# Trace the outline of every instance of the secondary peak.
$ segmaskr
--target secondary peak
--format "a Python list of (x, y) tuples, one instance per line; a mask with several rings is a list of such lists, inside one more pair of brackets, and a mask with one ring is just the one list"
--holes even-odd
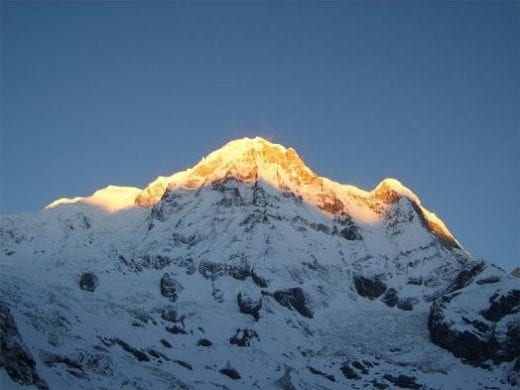
[(408, 188), (402, 184), (399, 180), (392, 178), (384, 178), (376, 187), (373, 192), (376, 198), (385, 203), (389, 204), (397, 202), (400, 198), (405, 197), (417, 204), (420, 204), (420, 201), (416, 195)]

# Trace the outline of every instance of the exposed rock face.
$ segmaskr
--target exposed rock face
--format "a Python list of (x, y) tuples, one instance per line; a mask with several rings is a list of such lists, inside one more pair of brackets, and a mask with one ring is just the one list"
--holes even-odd
[(4, 304), (0, 302), (0, 368), (4, 368), (13, 381), (25, 386), (33, 385), (40, 389), (48, 389), (47, 384), (40, 377), (36, 369), (36, 364), (31, 354), (23, 342), (19, 333), (16, 325), (8, 307)]
[(241, 377), (237, 370), (236, 370), (233, 368), (228, 367), (220, 370), (219, 371), (223, 374), (234, 380), (242, 379), (241, 378)]
[(356, 227), (352, 225), (353, 226), (348, 226), (340, 230), (339, 233), (342, 237), (348, 240), (362, 240), (362, 237)]
[(172, 347), (171, 343), (164, 339), (161, 339), (160, 342), (165, 348), (172, 348)]
[(189, 370), (191, 370), (193, 369), (192, 365), (187, 362), (186, 362), (182, 360), (174, 360), (175, 363)]
[(481, 262), (472, 262), (465, 266), (465, 268), (461, 271), (459, 273), (453, 283), (448, 287), (447, 292), (452, 292), (460, 289), (465, 287), (471, 283), (475, 277), (481, 273), (485, 267), (485, 263)]
[(515, 362), (513, 366), (507, 376), (507, 381), (513, 386), (519, 386), (520, 384), (520, 358), (516, 358)]
[(510, 290), (507, 294), (499, 296), (494, 296), (490, 297), (491, 305), (481, 313), (486, 319), (490, 321), (497, 322), (507, 315), (519, 313), (520, 309), (520, 289), (516, 290)]
[(477, 365), (491, 358), (491, 350), (488, 345), (488, 337), (479, 337), (476, 332), (464, 331), (459, 331), (450, 326), (444, 315), (445, 306), (437, 302), (432, 307), (428, 323), (431, 338), (434, 343), (450, 351), (457, 357), (463, 358), (469, 363)]
[(311, 310), (307, 307), (305, 294), (301, 288), (298, 287), (285, 290), (279, 290), (274, 293), (273, 296), (278, 303), (292, 310), (296, 310), (300, 314), (305, 317), (309, 318), (313, 318), (313, 314)]
[(328, 374), (318, 369), (311, 366), (307, 366), (309, 370), (312, 374), (321, 376), (328, 380), (332, 382), (334, 382), (336, 381), (334, 376), (330, 374)]
[(177, 325), (172, 325), (174, 326), (166, 327), (165, 330), (175, 335), (183, 334), (187, 334), (188, 333), (184, 328)]
[(359, 374), (347, 363), (344, 363), (340, 368), (342, 372), (345, 377), (346, 378), (350, 380), (360, 380), (361, 378)]
[(162, 277), (160, 281), (160, 290), (162, 295), (167, 298), (174, 303), (177, 299), (178, 295), (182, 290), (182, 287), (175, 279), (173, 275), (169, 273), (165, 273)]
[(353, 361), (352, 364), (353, 367), (355, 368), (364, 375), (368, 374), (369, 372), (368, 370), (361, 362), (357, 361)]
[(243, 281), (249, 278), (259, 287), (264, 288), (268, 286), (267, 281), (256, 272), (251, 267), (247, 261), (242, 260), (235, 264), (217, 263), (205, 260), (200, 262), (198, 269), (198, 272), (204, 277), (213, 281), (214, 281), (223, 276), (229, 276), (237, 280)]
[(406, 311), (412, 311), (415, 304), (418, 303), (418, 299), (413, 297), (401, 298), (398, 295), (397, 291), (393, 288), (388, 288), (385, 292), (381, 298), (382, 302), (386, 304), (389, 307), (396, 307), (401, 310)]
[(206, 339), (201, 339), (197, 341), (197, 346), (209, 347), (213, 345), (213, 344), (210, 340)]
[(242, 347), (246, 347), (251, 345), (251, 341), (258, 338), (258, 334), (255, 330), (249, 329), (238, 329), (236, 333), (233, 337), (230, 338), (230, 344), (235, 345)]
[(127, 352), (134, 357), (137, 361), (141, 362), (145, 361), (149, 361), (150, 359), (145, 352), (138, 349), (130, 345), (126, 342), (119, 338), (115, 337), (113, 338), (104, 340), (105, 345), (110, 346), (115, 345), (119, 345), (123, 350)]
[(505, 342), (504, 343), (504, 349), (505, 355), (509, 358), (516, 359), (516, 369), (520, 380), (520, 319), (517, 319), (510, 322), (507, 325)]
[[(377, 276), (373, 278), (368, 278), (361, 276), (354, 276), (354, 284), (358, 294), (364, 297), (371, 299), (375, 299), (381, 296), (386, 290), (386, 286)], [(392, 301), (393, 297), (389, 299)]]
[(75, 376), (79, 378), (85, 378), (86, 374), (81, 364), (77, 361), (67, 356), (53, 354), (49, 353), (44, 353), (44, 364), (48, 367), (53, 367), (62, 366), (67, 367), (68, 372)]
[(99, 280), (97, 276), (93, 273), (91, 272), (86, 272), (82, 274), (81, 274), (79, 282), (79, 287), (83, 290), (91, 292), (94, 292), (97, 287), (99, 284)]
[(296, 390), (296, 388), (292, 382), (291, 377), (292, 368), (288, 366), (284, 366), (284, 375), (281, 377), (275, 382), (276, 386), (282, 390)]
[(483, 263), (470, 263), (458, 275), (446, 294), (437, 299), (432, 305), (428, 325), (432, 341), (473, 365), (478, 365), (490, 359), (495, 362), (510, 361), (518, 357), (518, 348), (514, 346), (520, 343), (520, 289), (517, 281), (512, 277), (504, 281), (498, 286), (494, 283), (478, 283), (483, 280), (491, 280), (496, 277), (497, 268), (490, 266), (486, 267)]
[(386, 374), (382, 377), (387, 380), (391, 383), (397, 387), (401, 388), (412, 389), (421, 389), (422, 385), (417, 383), (415, 377), (408, 376), (404, 375), (394, 376), (390, 374)]
[(381, 297), (382, 300), (387, 306), (392, 307), (396, 306), (399, 301), (399, 298), (397, 292), (394, 288), (388, 288), (382, 298)]
[(256, 300), (248, 296), (244, 293), (239, 293), (237, 296), (237, 302), (241, 313), (248, 314), (252, 316), (257, 322), (260, 317), (260, 310), (262, 307), (262, 297), (260, 297)]
[(409, 298), (399, 299), (397, 303), (397, 308), (404, 311), (412, 311), (415, 304), (419, 301), (417, 298), (413, 297), (407, 297)]
[(175, 323), (176, 322), (180, 321), (180, 320), (177, 315), (177, 311), (172, 306), (168, 306), (163, 309), (163, 310), (161, 314), (161, 318), (166, 321)]

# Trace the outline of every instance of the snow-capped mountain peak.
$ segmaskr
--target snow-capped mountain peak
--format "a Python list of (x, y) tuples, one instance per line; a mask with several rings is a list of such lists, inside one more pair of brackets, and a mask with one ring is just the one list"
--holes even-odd
[(409, 189), (396, 179), (386, 178), (371, 191), (366, 191), (353, 186), (341, 184), (320, 176), (309, 169), (294, 149), (270, 142), (262, 137), (234, 139), (205, 157), (193, 167), (169, 176), (160, 176), (144, 188), (111, 186), (95, 192), (92, 196), (59, 199), (48, 205), (46, 210), (59, 206), (79, 203), (98, 207), (104, 211), (111, 213), (135, 207), (152, 208), (164, 195), (166, 190), (195, 190), (230, 178), (246, 183), (262, 182), (277, 190), (294, 194), (320, 210), (331, 215), (350, 215), (354, 221), (362, 224), (375, 225), (381, 224), (388, 212), (399, 199), (406, 198), (413, 204), (424, 224), (447, 244), (457, 247), (462, 247), (441, 220), (422, 205), (420, 199)]
[(281, 145), (272, 143), (260, 137), (238, 139), (229, 142), (219, 149), (211, 153), (192, 168), (186, 170), (167, 177), (159, 177), (143, 190), (136, 200), (137, 204), (143, 207), (147, 207), (156, 203), (162, 196), (166, 188), (173, 189), (182, 188), (193, 189), (232, 177), (243, 182), (248, 183), (261, 180), (276, 188), (285, 185), (290, 184), (293, 190), (306, 185), (320, 185), (319, 179), (303, 162), (294, 149), (286, 148)]
[(340, 184), (312, 172), (294, 150), (259, 138), (234, 140), (204, 158), (194, 167), (167, 177), (160, 177), (145, 188), (108, 186), (87, 197), (55, 200), (43, 212), (2, 217), (0, 221), (1, 262), (0, 307), (0, 381), (9, 388), (30, 384), (42, 389), (170, 388), (191, 389), (251, 389), (440, 388), (467, 389), (512, 388), (520, 383), (520, 293), (519, 280), (487, 262), (473, 260), (458, 244), (440, 219), (423, 207), (420, 199), (397, 179), (385, 179), (371, 191)]

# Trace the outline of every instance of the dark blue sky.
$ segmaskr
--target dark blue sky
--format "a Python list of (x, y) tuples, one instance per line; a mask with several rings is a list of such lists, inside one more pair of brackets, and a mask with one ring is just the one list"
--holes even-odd
[(420, 196), (425, 206), (439, 215), (462, 243), (475, 255), (487, 257), (509, 270), (520, 263), (519, 148), (519, 2), (435, 2), (251, 3), (97, 2), (1, 2), (1, 212), (36, 211), (55, 198), (86, 194), (110, 184), (143, 186), (160, 174), (168, 174), (193, 165), (199, 158), (233, 138), (258, 135), (295, 148), (313, 170), (332, 179), (370, 189), (385, 177), (397, 177)]

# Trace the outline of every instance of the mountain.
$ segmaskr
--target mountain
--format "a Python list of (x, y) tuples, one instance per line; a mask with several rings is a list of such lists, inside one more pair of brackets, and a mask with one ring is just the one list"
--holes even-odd
[(436, 215), (426, 209), (413, 192), (394, 179), (385, 179), (370, 192), (320, 177), (306, 166), (295, 150), (259, 138), (230, 141), (188, 170), (156, 179), (145, 188), (109, 186), (87, 197), (55, 200), (39, 213), (3, 216), (0, 225), (1, 250), (0, 357), (2, 389), (28, 385), (42, 389), (142, 388), (316, 389), (372, 388), (451, 389), (515, 388), (520, 382), (520, 281), (489, 262), (473, 259)]

